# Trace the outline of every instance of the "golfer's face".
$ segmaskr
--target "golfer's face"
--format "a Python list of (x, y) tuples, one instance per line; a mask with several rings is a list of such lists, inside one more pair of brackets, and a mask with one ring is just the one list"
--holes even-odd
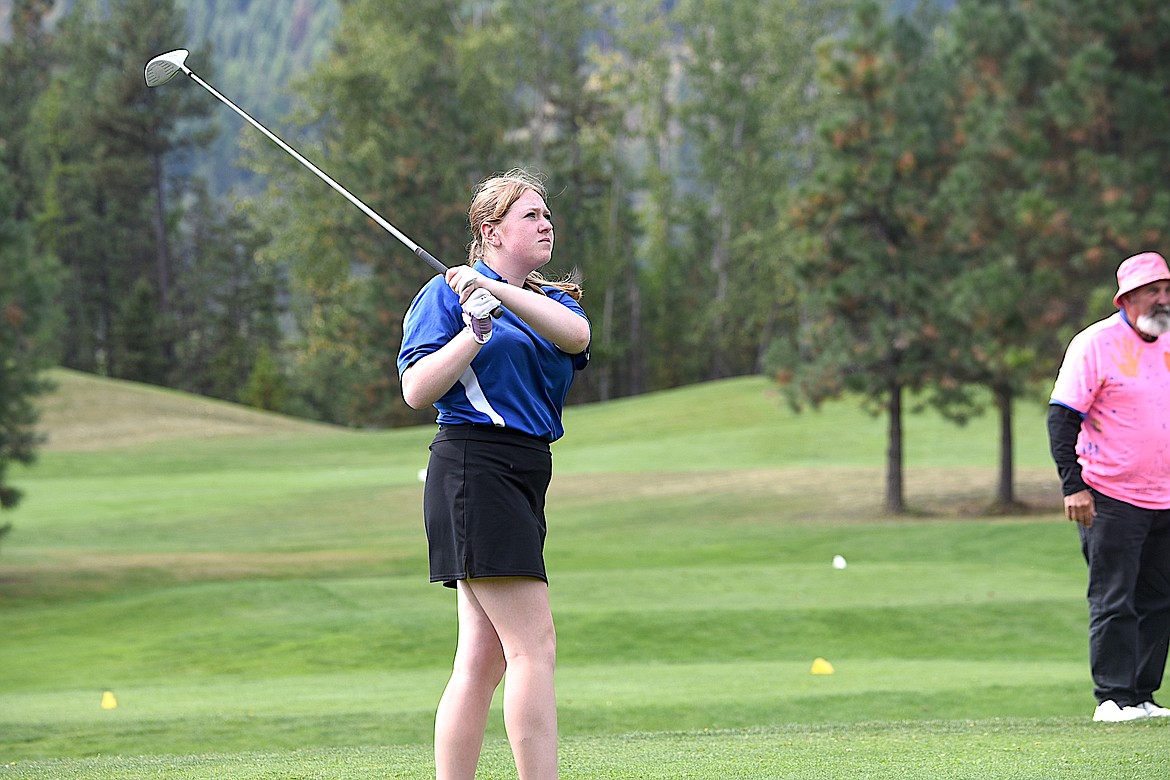
[(516, 259), (527, 261), (535, 270), (550, 261), (552, 254), (554, 235), (551, 213), (540, 195), (533, 190), (527, 190), (511, 207), (500, 222), (498, 228), (498, 234), (501, 240), (501, 251), (510, 255)]
[(1138, 288), (1127, 295), (1124, 303), (1127, 316), (1131, 322), (1135, 322), (1142, 317), (1170, 312), (1170, 281), (1156, 281)]

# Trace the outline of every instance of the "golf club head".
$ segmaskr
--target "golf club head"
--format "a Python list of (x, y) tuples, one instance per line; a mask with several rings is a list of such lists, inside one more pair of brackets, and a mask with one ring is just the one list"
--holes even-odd
[(181, 70), (185, 70), (184, 63), (190, 52), (185, 49), (178, 49), (157, 56), (150, 60), (145, 67), (145, 79), (148, 87), (154, 87), (164, 84), (169, 81)]

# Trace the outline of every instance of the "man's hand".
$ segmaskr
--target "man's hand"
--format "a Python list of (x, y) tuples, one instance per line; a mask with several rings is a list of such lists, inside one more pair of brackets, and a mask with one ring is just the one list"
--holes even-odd
[(1064, 508), (1066, 518), (1077, 523), (1086, 528), (1091, 527), (1095, 513), (1095, 505), (1091, 491), (1086, 489), (1064, 497)]

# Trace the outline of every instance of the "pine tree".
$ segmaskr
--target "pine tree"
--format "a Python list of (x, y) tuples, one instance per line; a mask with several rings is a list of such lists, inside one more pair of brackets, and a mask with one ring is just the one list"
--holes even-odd
[[(466, 262), (466, 210), (471, 191), (482, 177), (509, 164), (503, 150), (507, 100), (495, 62), (484, 51), (501, 44), (485, 35), (465, 3), (356, 0), (344, 6), (331, 53), (312, 70), (300, 91), (303, 103), (285, 140), (448, 266)], [(426, 419), (408, 409), (401, 399), (393, 357), (400, 343), (402, 317), (414, 294), (434, 272), (346, 201), (257, 134), (243, 136), (253, 168), (271, 179), (260, 206), (261, 219), (272, 230), (273, 242), (262, 254), (273, 265), (288, 263), (293, 307), (300, 333), (293, 355), (296, 394), (311, 416), (349, 425), (389, 425)]]
[(816, 101), (809, 99), (816, 65), (810, 43), (828, 35), (840, 21), (842, 3), (774, 0), (749, 4), (712, 0), (686, 0), (677, 6), (687, 58), (682, 62), (686, 96), (681, 104), (682, 120), (694, 156), (693, 171), (679, 172), (689, 180), (692, 218), (686, 221), (694, 259), (703, 264), (684, 270), (685, 290), (695, 297), (684, 305), (693, 323), (675, 331), (691, 333), (691, 352), (703, 362), (697, 379), (712, 379), (759, 371), (763, 350), (774, 332), (790, 296), (775, 228), (784, 192), (799, 178), (808, 153), (801, 151), (815, 118)]
[(906, 511), (903, 481), (903, 421), (906, 393), (924, 389), (940, 354), (938, 310), (946, 305), (935, 293), (953, 271), (946, 256), (937, 252), (938, 238), (930, 220), (930, 208), (951, 156), (945, 86), (949, 80), (934, 49), (929, 19), (886, 18), (878, 3), (861, 3), (847, 36), (823, 44), (820, 87), (837, 97), (819, 128), (821, 146), (813, 171), (791, 207), (791, 224), (805, 239), (796, 264), (801, 280), (801, 327), (792, 340), (778, 340), (770, 360), (794, 404), (817, 403), (848, 390), (860, 394), (874, 412), (887, 415), (888, 431), (885, 508), (890, 514)]
[(631, 353), (637, 354), (642, 325), (640, 302), (635, 290), (638, 274), (634, 248), (635, 218), (630, 203), (634, 175), (627, 161), (629, 136), (625, 125), (634, 113), (623, 90), (628, 75), (621, 48), (622, 25), (608, 7), (561, 0), (537, 4), (511, 3), (500, 12), (497, 28), (512, 34), (511, 54), (500, 59), (511, 110), (506, 120), (516, 162), (537, 168), (547, 176), (558, 247), (546, 275), (576, 270), (586, 281), (586, 305), (593, 327), (590, 369), (574, 383), (573, 400), (598, 400), (629, 394), (634, 386), (640, 387), (642, 371), (629, 365)]
[[(284, 294), (277, 268), (257, 260), (258, 253), (270, 238), (266, 231), (257, 228), (249, 212), (243, 207), (225, 209), (224, 198), (214, 198), (199, 182), (193, 188), (174, 232), (175, 288), (172, 314), (175, 334), (174, 355), (167, 382), (180, 389), (227, 400), (249, 402), (243, 396), (260, 356), (280, 351), (278, 296)], [(272, 404), (275, 395), (264, 401)]]
[(1047, 0), (1035, 3), (1001, 0), (960, 4), (954, 17), (950, 53), (959, 74), (954, 99), (961, 148), (935, 205), (940, 219), (947, 223), (947, 255), (960, 259), (960, 269), (938, 292), (952, 304), (951, 324), (946, 329), (951, 362), (935, 395), (941, 409), (960, 418), (970, 411), (968, 387), (976, 385), (989, 389), (1000, 419), (999, 469), (995, 503), (1004, 510), (1014, 508), (1012, 405), (1016, 399), (1049, 387), (1068, 335), (1110, 311), (1113, 271), (1124, 256), (1159, 245), (1170, 233), (1170, 203), (1161, 182), (1170, 170), (1170, 154), (1161, 135), (1148, 130), (1170, 119), (1162, 94), (1170, 69), (1153, 53), (1170, 29), (1170, 18), (1159, 4), (1141, 1), (1116, 4), (1108, 9), (1083, 0)]
[[(12, 463), (33, 464), (42, 438), (36, 430), (38, 414), (34, 399), (52, 387), (42, 371), (55, 363), (51, 336), (54, 324), (53, 305), (59, 279), (55, 259), (35, 250), (30, 220), (37, 200), (37, 182), (19, 168), (27, 151), (29, 118), (36, 99), (47, 83), (51, 58), (50, 39), (42, 23), (52, 4), (46, 0), (18, 0), (12, 6), (11, 22), (12, 38), (0, 45), (0, 125), (0, 511), (15, 509), (23, 493), (9, 482), (8, 469)], [(0, 538), (11, 530), (12, 522), (0, 523)]]
[[(0, 82), (0, 166), (14, 172), (21, 172), (27, 150), (29, 117), (36, 100), (48, 83), (52, 60), (51, 37), (45, 28), (45, 17), (52, 9), (52, 0), (18, 0), (12, 4), (11, 18), (12, 38), (0, 46), (0, 72), (5, 76)], [(13, 175), (16, 216), (25, 220), (33, 213), (38, 197), (38, 180), (33, 176)]]
[[(145, 62), (185, 37), (183, 17), (173, 1), (123, 0), (101, 3), (80, 1), (60, 24), (55, 40), (57, 69), (33, 109), (29, 135), (37, 140), (29, 156), (29, 173), (41, 183), (38, 236), (42, 247), (68, 261), (64, 301), (69, 325), (64, 335), (64, 365), (121, 376), (119, 334), (130, 332), (122, 321), (124, 297), (143, 278), (154, 288), (161, 318), (170, 317), (172, 274), (168, 232), (169, 204), (174, 192), (164, 173), (163, 157), (204, 141), (183, 128), (185, 120), (206, 114), (210, 98), (200, 90), (147, 90), (142, 77)], [(170, 333), (164, 331), (159, 360), (171, 358)]]
[[(16, 218), (18, 200), (7, 169), (0, 167), (0, 510), (13, 509), (21, 499), (21, 491), (10, 485), (7, 478), (8, 466), (13, 463), (32, 464), (41, 438), (34, 428), (39, 416), (33, 400), (51, 387), (42, 372), (54, 363), (50, 335), (53, 324), (53, 302), (58, 281), (56, 264), (52, 259), (35, 252), (29, 223)], [(7, 531), (11, 524), (5, 524), (0, 533)]]

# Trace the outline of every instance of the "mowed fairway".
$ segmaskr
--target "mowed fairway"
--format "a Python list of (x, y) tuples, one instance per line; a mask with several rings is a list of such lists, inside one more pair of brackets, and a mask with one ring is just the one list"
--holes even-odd
[[(908, 418), (907, 518), (882, 517), (885, 423), (846, 401), (796, 416), (764, 378), (744, 378), (568, 410), (566, 439), (555, 444), (548, 561), (559, 646), (558, 688), (563, 779), (617, 778), (1153, 778), (1170, 776), (1170, 722), (1094, 725), (1085, 647), (1084, 573), (1074, 529), (1060, 517), (1058, 486), (1047, 455), (1042, 402), (1021, 403), (1016, 410), (1017, 493), (1034, 511), (992, 518), (980, 513), (994, 493), (996, 420), (988, 416), (960, 429), (929, 414)], [(50, 439), (34, 469), (15, 468), (11, 480), (27, 494), (0, 549), (0, 777), (97, 779), (430, 778), (433, 712), (449, 669), (456, 634), (452, 592), (427, 582), (419, 473), (425, 466), (431, 427), (368, 434), (312, 425), (150, 388), (58, 371), (59, 390), (44, 403)], [(480, 777), (515, 779), (496, 701)], [(834, 674), (811, 674), (817, 657), (831, 662)], [(101, 707), (106, 691), (118, 706)]]

